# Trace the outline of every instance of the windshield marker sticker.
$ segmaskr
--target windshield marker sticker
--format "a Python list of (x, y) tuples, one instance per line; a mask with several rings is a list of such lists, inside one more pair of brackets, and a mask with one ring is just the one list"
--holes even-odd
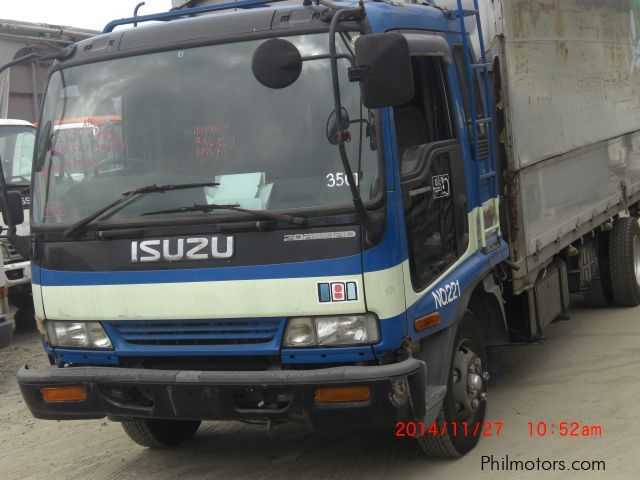
[(353, 238), (357, 235), (355, 231), (341, 231), (337, 232), (322, 232), (318, 233), (298, 234), (288, 234), (284, 235), (284, 242), (297, 241), (321, 240)]
[(443, 175), (432, 176), (433, 199), (449, 197), (450, 195), (450, 186), (449, 177), (448, 173)]
[(357, 282), (353, 281), (338, 281), (336, 282), (321, 282), (317, 284), (318, 299), (320, 303), (352, 302), (357, 301), (358, 300), (357, 289)]

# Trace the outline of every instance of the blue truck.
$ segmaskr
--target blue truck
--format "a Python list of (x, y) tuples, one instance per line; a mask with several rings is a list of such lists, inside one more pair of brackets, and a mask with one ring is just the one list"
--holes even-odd
[(20, 254), (31, 260), (36, 317), (51, 369), (20, 368), (18, 379), (25, 402), (37, 419), (109, 419), (120, 422), (134, 442), (156, 448), (175, 446), (194, 435), (202, 420), (248, 420), (273, 425), (291, 420), (315, 427), (352, 424), (392, 426), (409, 421), (437, 427), (438, 435), (414, 435), (426, 454), (460, 458), (477, 444), (487, 410), (487, 389), (500, 346), (543, 342), (549, 323), (566, 317), (571, 293), (582, 292), (593, 307), (640, 304), (640, 232), (636, 218), (640, 196), (640, 78), (635, 68), (633, 3), (569, 0), (548, 5), (528, 0), (417, 3), (241, 0), (113, 21), (102, 33), (55, 54), (40, 115), (33, 166), (30, 236), (15, 233), (23, 218), (20, 199), (0, 182), (9, 239)]

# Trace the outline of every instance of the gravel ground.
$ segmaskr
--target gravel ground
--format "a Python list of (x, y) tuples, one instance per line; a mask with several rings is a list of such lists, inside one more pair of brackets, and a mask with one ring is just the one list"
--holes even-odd
[[(149, 450), (132, 443), (117, 424), (104, 420), (58, 422), (33, 419), (22, 400), (14, 374), (25, 361), (34, 367), (46, 367), (48, 363), (36, 333), (17, 334), (12, 345), (0, 352), (0, 479), (110, 479), (135, 478), (164, 479), (179, 478), (261, 479), (298, 478), (365, 479), (370, 480), (396, 478), (414, 479), (507, 478), (602, 478), (612, 479), (637, 478), (640, 467), (640, 410), (637, 405), (640, 394), (640, 309), (589, 310), (578, 307), (571, 310), (571, 321), (554, 324), (549, 330), (547, 344), (508, 348), (503, 351), (504, 377), (500, 384), (490, 390), (488, 420), (505, 422), (500, 436), (482, 439), (480, 445), (463, 459), (453, 461), (424, 458), (412, 441), (371, 429), (346, 429), (316, 432), (294, 425), (279, 426), (271, 439), (263, 426), (223, 422), (205, 422), (195, 438), (170, 451)], [(602, 460), (606, 461), (606, 472), (588, 473), (567, 470), (551, 472), (517, 472), (481, 470), (482, 457), (491, 455), (498, 461), (507, 455), (510, 459), (559, 461)], [(539, 421), (557, 424), (562, 420), (603, 426), (601, 438), (530, 437), (528, 423)]]

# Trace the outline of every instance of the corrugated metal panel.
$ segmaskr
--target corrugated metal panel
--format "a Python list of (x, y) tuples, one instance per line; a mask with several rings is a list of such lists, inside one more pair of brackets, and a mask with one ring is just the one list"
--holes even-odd
[[(640, 133), (630, 134), (593, 145), (550, 160), (546, 160), (519, 172), (519, 200), (524, 229), (524, 250), (529, 257), (539, 252), (545, 247), (559, 241), (561, 247), (564, 242), (560, 241), (582, 226), (596, 227), (598, 223), (590, 224), (596, 217), (611, 208), (615, 214), (623, 208), (623, 192), (630, 196), (640, 191)], [(530, 262), (530, 268), (536, 264)]]
[(508, 72), (514, 147), (514, 160), (516, 169), (601, 141), (608, 140), (638, 129), (640, 124), (640, 68), (634, 64), (634, 51), (640, 44), (632, 28), (637, 14), (630, 0), (508, 0), (504, 2), (506, 63)]
[[(507, 69), (516, 169), (595, 143), (617, 137), (638, 129), (640, 124), (640, 0), (479, 0), (486, 45), (495, 45), (496, 35), (504, 34), (504, 63)], [(458, 0), (436, 0), (439, 7), (454, 8)], [(467, 18), (468, 31), (475, 31), (474, 21)], [(473, 0), (463, 0), (465, 7), (472, 8)], [(492, 54), (501, 54), (503, 50), (498, 48)]]
[[(490, 59), (499, 57), (502, 90), (499, 94), (506, 116), (506, 130), (499, 134), (500, 141), (504, 142), (510, 173), (508, 184), (514, 195), (509, 199), (512, 250), (525, 267), (515, 275), (521, 278), (516, 288), (524, 287), (529, 280), (527, 273), (535, 270), (561, 248), (593, 228), (610, 214), (624, 208), (624, 196), (636, 196), (640, 189), (640, 36), (640, 0), (480, 0), (486, 44), (491, 46)], [(456, 0), (439, 0), (438, 5), (451, 8), (457, 4)], [(472, 0), (464, 0), (465, 7), (471, 8)], [(467, 27), (472, 28), (472, 21), (468, 18)]]
[(635, 29), (639, 11), (630, 0), (537, 0), (504, 0), (502, 4), (504, 40), (498, 50), (502, 55), (502, 70), (505, 92), (508, 133), (505, 138), (517, 189), (515, 207), (520, 230), (513, 248), (527, 265), (518, 275), (535, 270), (561, 248), (596, 226), (608, 216), (623, 208), (624, 198), (640, 190), (640, 136), (637, 132), (640, 128), (640, 71), (634, 57), (639, 43)]

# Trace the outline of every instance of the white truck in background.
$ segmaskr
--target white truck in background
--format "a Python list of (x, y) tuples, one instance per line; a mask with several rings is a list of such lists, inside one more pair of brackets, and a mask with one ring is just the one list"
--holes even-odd
[[(35, 126), (31, 123), (23, 120), (5, 119), (0, 119), (0, 157), (6, 177), (8, 189), (20, 192), (25, 212), (25, 222), (16, 228), (19, 235), (29, 235), (28, 211), (30, 206), (30, 191), (32, 159), (35, 139)], [(30, 262), (19, 255), (7, 240), (6, 233), (6, 225), (2, 224), (2, 231), (0, 235), (0, 242), (3, 264), (2, 280), (0, 282), (1, 288), (8, 288), (9, 302), (18, 309), (15, 320), (17, 329), (22, 330), (32, 329), (35, 325), (33, 318), (33, 305), (31, 293), (31, 273)]]
[[(4, 271), (0, 270), (0, 349), (4, 348), (10, 345), (13, 335), (13, 323), (8, 317), (9, 309), (7, 279)], [(2, 249), (0, 249), (0, 261), (4, 260)]]
[[(8, 189), (20, 191), (25, 212), (25, 221), (17, 227), (17, 235), (28, 235), (30, 231), (29, 218), (31, 171), (36, 128), (31, 122), (9, 119), (0, 119), (0, 155)], [(0, 319), (9, 312), (9, 303), (17, 308), (14, 319), (16, 330), (35, 330), (35, 323), (31, 285), (31, 270), (30, 261), (25, 259), (18, 253), (7, 239), (7, 227), (0, 217), (0, 251), (3, 267), (0, 278)], [(96, 148), (96, 139), (101, 128), (107, 128), (119, 122), (119, 117), (109, 115), (56, 125), (54, 129), (56, 141), (60, 153), (64, 152), (66, 163), (62, 166), (63, 172), (76, 180), (82, 179), (95, 162), (109, 157), (109, 153), (103, 152)], [(13, 326), (9, 320), (7, 326), (0, 320), (0, 346), (10, 343)], [(65, 149), (70, 137), (78, 142), (81, 146), (72, 150)]]

